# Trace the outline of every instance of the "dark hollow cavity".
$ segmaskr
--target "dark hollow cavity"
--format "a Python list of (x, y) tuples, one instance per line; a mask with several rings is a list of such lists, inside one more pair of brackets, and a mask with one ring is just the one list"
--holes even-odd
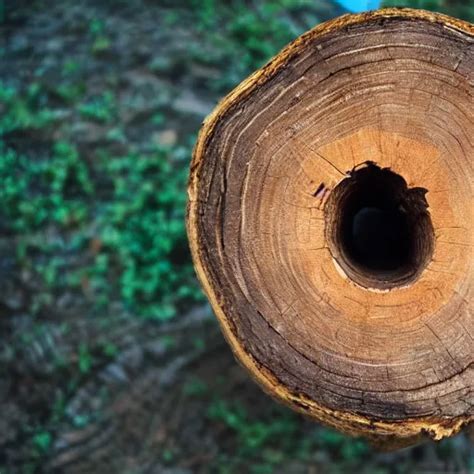
[(340, 182), (332, 192), (325, 207), (326, 223), (326, 236), (332, 254), (342, 268), (351, 279), (362, 286), (371, 288), (386, 289), (409, 284), (416, 280), (431, 259), (434, 245), (434, 233), (425, 196), (428, 190), (421, 188), (408, 188), (405, 179), (387, 168), (383, 169), (372, 163), (367, 163), (365, 166), (351, 172), (349, 177)]

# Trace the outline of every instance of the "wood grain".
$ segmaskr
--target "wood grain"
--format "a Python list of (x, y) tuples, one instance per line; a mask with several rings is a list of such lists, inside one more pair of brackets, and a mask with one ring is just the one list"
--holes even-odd
[[(228, 95), (205, 122), (196, 145), (190, 172), (187, 229), (196, 271), (236, 357), (269, 394), (316, 419), (351, 434), (410, 441), (425, 433), (435, 440), (452, 435), (474, 419), (474, 363), (473, 272), (474, 214), (473, 197), (474, 107), (474, 25), (455, 19), (418, 10), (387, 9), (361, 15), (347, 15), (323, 24), (301, 36)], [(432, 252), (417, 274), (403, 283), (379, 288), (360, 282), (339, 264), (336, 246), (330, 244), (331, 199), (337, 186), (367, 162), (389, 169), (403, 178), (408, 188), (424, 188), (434, 237)]]

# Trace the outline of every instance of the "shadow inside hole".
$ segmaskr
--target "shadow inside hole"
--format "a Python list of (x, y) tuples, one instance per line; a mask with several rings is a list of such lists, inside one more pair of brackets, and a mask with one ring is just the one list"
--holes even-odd
[(427, 190), (422, 188), (408, 188), (406, 181), (399, 175), (387, 168), (383, 169), (369, 161), (365, 166), (354, 171), (334, 189), (328, 203), (329, 243), (342, 267), (363, 284), (372, 281), (371, 286), (382, 287), (395, 286), (396, 282), (409, 280), (417, 276), (424, 268), (432, 255), (434, 238), (434, 233), (428, 211), (428, 204), (425, 197)]

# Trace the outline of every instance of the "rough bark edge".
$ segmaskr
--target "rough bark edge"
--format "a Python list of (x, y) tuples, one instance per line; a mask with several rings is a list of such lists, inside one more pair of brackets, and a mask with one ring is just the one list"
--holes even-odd
[(396, 449), (417, 443), (427, 437), (437, 440), (456, 435), (462, 428), (474, 422), (474, 415), (455, 417), (426, 417), (406, 418), (389, 422), (347, 411), (342, 411), (329, 408), (301, 394), (292, 392), (275, 377), (267, 368), (260, 365), (251, 354), (247, 353), (234, 333), (222, 307), (212, 281), (203, 265), (201, 243), (197, 222), (199, 218), (198, 190), (200, 169), (204, 161), (207, 146), (216, 126), (233, 105), (246, 98), (263, 83), (275, 76), (292, 58), (304, 49), (306, 45), (318, 37), (333, 31), (349, 26), (383, 19), (398, 18), (424, 21), (439, 24), (474, 38), (474, 24), (442, 14), (407, 8), (388, 8), (359, 14), (347, 14), (321, 24), (308, 31), (293, 41), (261, 68), (252, 74), (221, 100), (214, 110), (204, 121), (195, 146), (191, 163), (188, 187), (188, 199), (186, 225), (189, 243), (196, 273), (220, 324), (221, 329), (237, 360), (271, 397), (320, 422), (353, 436), (364, 436), (374, 441), (374, 445), (387, 449)]

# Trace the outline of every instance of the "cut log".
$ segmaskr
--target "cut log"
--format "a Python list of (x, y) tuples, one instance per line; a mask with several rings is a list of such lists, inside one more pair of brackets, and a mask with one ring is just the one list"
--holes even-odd
[(426, 436), (436, 440), (451, 436), (474, 420), (474, 293), (473, 289), (474, 183), (474, 25), (447, 16), (409, 9), (387, 9), (364, 14), (347, 15), (323, 24), (302, 35), (228, 95), (204, 123), (196, 145), (190, 173), (187, 229), (196, 271), (234, 354), (267, 393), (297, 410), (346, 433), (371, 437), (384, 446), (388, 440), (401, 447)]

